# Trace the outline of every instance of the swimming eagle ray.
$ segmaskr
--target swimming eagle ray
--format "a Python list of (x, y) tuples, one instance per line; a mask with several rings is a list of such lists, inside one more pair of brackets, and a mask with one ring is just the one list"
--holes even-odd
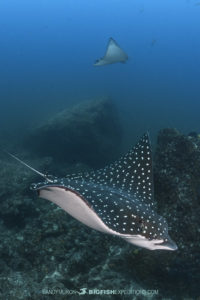
[(107, 47), (106, 52), (103, 58), (98, 59), (94, 64), (94, 66), (101, 66), (110, 64), (117, 63), (119, 62), (124, 63), (128, 60), (128, 56), (127, 55), (121, 48), (113, 38), (110, 38)]
[(39, 197), (46, 199), (56, 204), (76, 219), (95, 230), (117, 236), (134, 245), (152, 250), (176, 250), (177, 246), (168, 234), (168, 226), (166, 220), (155, 212), (155, 207), (153, 191), (153, 181), (152, 158), (151, 147), (149, 139), (149, 135), (145, 133), (134, 147), (129, 152), (116, 162), (102, 169), (86, 173), (69, 175), (64, 178), (49, 177), (31, 167), (12, 154), (8, 154), (24, 165), (44, 178), (44, 182), (31, 185), (32, 189), (37, 191)]

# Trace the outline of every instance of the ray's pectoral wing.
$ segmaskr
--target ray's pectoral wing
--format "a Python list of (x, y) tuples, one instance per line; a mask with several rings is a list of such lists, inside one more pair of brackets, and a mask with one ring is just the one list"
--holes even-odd
[(106, 168), (99, 170), (95, 172), (86, 174), (86, 179), (93, 180), (98, 183), (105, 184), (114, 188), (118, 188), (123, 191), (133, 196), (137, 196), (139, 200), (148, 204), (154, 209), (155, 207), (154, 196), (153, 177), (152, 154), (150, 142), (148, 133), (145, 133), (141, 138), (137, 144), (125, 155), (120, 159)]
[[(98, 215), (85, 198), (78, 194), (74, 191), (66, 188), (65, 186), (60, 186), (48, 185), (39, 188), (38, 191), (40, 197), (48, 200), (54, 203), (60, 207), (68, 213), (77, 220), (91, 228), (101, 232), (117, 236), (122, 238), (126, 241), (137, 246), (147, 248), (151, 250), (155, 249), (154, 245), (155, 241), (151, 241), (151, 242), (144, 237), (140, 235), (136, 235), (124, 234), (118, 232), (107, 226), (105, 223)], [(159, 240), (156, 242), (163, 242), (163, 240)]]
[(127, 55), (117, 43), (114, 39), (110, 38), (109, 42), (104, 59), (105, 59), (112, 62), (127, 62), (125, 61), (129, 58), (128, 57)]
[(44, 186), (39, 188), (38, 191), (39, 197), (46, 199), (54, 203), (60, 207), (68, 213), (73, 217), (89, 227), (96, 230), (107, 233), (112, 234), (117, 234), (116, 232), (108, 228), (105, 224), (99, 217), (93, 209), (91, 205), (80, 195), (74, 191), (66, 188), (65, 186), (59, 186), (50, 185)]

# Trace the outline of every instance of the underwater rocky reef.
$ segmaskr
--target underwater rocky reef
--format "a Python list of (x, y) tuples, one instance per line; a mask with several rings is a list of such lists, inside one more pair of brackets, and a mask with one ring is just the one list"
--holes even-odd
[[(0, 160), (0, 228), (1, 241), (0, 246), (0, 298), (9, 300), (16, 299), (80, 299), (79, 293), (81, 288), (107, 290), (158, 290), (156, 295), (147, 297), (143, 295), (106, 295), (106, 299), (165, 299), (197, 299), (199, 295), (198, 287), (200, 283), (199, 273), (200, 265), (200, 138), (198, 134), (192, 133), (186, 136), (174, 129), (163, 129), (158, 134), (156, 149), (154, 156), (154, 172), (155, 194), (159, 214), (165, 217), (169, 225), (169, 234), (179, 247), (177, 251), (164, 251), (160, 250), (152, 251), (135, 247), (116, 237), (103, 234), (88, 228), (74, 219), (52, 203), (39, 198), (29, 188), (32, 183), (41, 180), (23, 166), (19, 165), (6, 156), (2, 156)], [(51, 164), (52, 160), (32, 159), (30, 154), (28, 163), (41, 170)], [(103, 295), (83, 295), (83, 299), (103, 299)], [(47, 290), (56, 291), (54, 295), (48, 294)], [(66, 292), (63, 296), (59, 291)], [(67, 294), (67, 289), (73, 293)], [(83, 160), (84, 165), (88, 161)], [(106, 163), (108, 157), (104, 158)]]
[(72, 163), (70, 164), (81, 163), (91, 167), (101, 167), (117, 158), (120, 154), (122, 139), (122, 130), (121, 125), (116, 107), (112, 101), (108, 98), (103, 98), (101, 99), (84, 101), (70, 108), (68, 108), (54, 115), (43, 123), (32, 129), (27, 135), (24, 141), (24, 147), (28, 149), (38, 156), (49, 156), (57, 163)]

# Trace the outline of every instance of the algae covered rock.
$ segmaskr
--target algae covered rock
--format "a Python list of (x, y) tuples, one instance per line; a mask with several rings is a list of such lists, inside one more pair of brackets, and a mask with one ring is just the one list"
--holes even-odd
[(170, 234), (176, 242), (178, 246), (178, 250), (172, 254), (168, 254), (169, 260), (165, 258), (163, 262), (166, 266), (166, 270), (162, 274), (167, 278), (168, 286), (174, 286), (174, 293), (177, 293), (176, 289), (177, 285), (182, 292), (186, 296), (197, 296), (199, 294), (198, 287), (200, 283), (199, 275), (200, 265), (200, 207), (199, 203), (200, 195), (200, 139), (198, 134), (194, 135), (184, 135), (174, 129), (164, 129), (159, 132), (158, 137), (157, 147), (155, 155), (155, 166), (154, 170), (155, 180), (155, 194), (158, 204), (163, 216), (168, 220)]
[(178, 250), (174, 251), (149, 251), (145, 249), (138, 249), (137, 253), (134, 248), (124, 253), (124, 258), (132, 276), (137, 276), (139, 282), (149, 288), (156, 287), (159, 291), (159, 297), (154, 299), (161, 299), (165, 298), (174, 299), (197, 299), (199, 292), (200, 276), (199, 278), (200, 262), (200, 183), (200, 140), (199, 135), (184, 135), (175, 129), (164, 129), (159, 132), (157, 141), (156, 150), (154, 157), (154, 174), (155, 196), (159, 214), (166, 218), (169, 228), (169, 234), (178, 246)]
[(112, 102), (108, 99), (104, 99), (102, 100), (90, 101), (82, 102), (70, 109), (63, 110), (55, 115), (45, 123), (34, 129), (25, 140), (25, 146), (28, 147), (38, 155), (51, 156), (56, 161), (71, 163), (84, 163), (92, 167), (98, 167), (103, 166), (118, 157), (121, 145), (121, 128), (116, 108)]

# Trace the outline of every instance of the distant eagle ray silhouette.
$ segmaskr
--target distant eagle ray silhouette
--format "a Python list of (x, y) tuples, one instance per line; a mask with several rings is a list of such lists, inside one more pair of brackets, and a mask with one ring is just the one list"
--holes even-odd
[(101, 66), (115, 63), (122, 62), (120, 63), (125, 63), (128, 59), (128, 57), (126, 53), (124, 52), (113, 38), (110, 38), (107, 47), (106, 52), (103, 58), (98, 59), (94, 64), (94, 66)]

